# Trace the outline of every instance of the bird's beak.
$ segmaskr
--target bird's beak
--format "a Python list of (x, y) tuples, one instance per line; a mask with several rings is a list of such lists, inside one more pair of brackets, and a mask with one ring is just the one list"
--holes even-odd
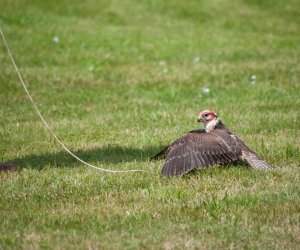
[(197, 122), (204, 122), (204, 118), (203, 120), (202, 116), (200, 116), (197, 118)]

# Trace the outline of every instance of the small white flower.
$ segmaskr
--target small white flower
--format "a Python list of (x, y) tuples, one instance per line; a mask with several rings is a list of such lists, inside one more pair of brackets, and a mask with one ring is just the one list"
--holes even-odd
[(163, 61), (159, 61), (159, 66), (166, 66), (166, 62), (162, 60)]
[(196, 63), (200, 62), (200, 57), (198, 56), (197, 55), (194, 59), (195, 64)]
[(251, 84), (255, 84), (256, 82), (256, 75), (252, 75), (250, 78), (250, 82)]
[(54, 43), (59, 43), (60, 41), (59, 37), (58, 36), (54, 36), (52, 40), (53, 40)]
[(204, 87), (203, 89), (202, 87), (202, 93), (207, 94), (211, 91), (210, 90), (208, 87)]
[(90, 72), (94, 71), (95, 67), (94, 65), (90, 65), (89, 64), (88, 69)]

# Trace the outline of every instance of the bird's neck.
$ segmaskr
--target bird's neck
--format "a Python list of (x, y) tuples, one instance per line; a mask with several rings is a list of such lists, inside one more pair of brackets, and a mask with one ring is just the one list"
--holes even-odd
[(220, 121), (216, 118), (212, 120), (207, 123), (205, 127), (206, 132), (209, 132), (213, 130), (218, 126), (216, 125), (222, 125), (222, 122)]

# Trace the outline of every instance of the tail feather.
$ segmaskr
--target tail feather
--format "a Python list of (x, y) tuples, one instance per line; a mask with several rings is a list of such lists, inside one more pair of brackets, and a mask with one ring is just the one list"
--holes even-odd
[(256, 154), (253, 152), (243, 152), (242, 156), (243, 160), (247, 162), (252, 168), (256, 169), (260, 169), (269, 170), (273, 168), (270, 164), (263, 160)]

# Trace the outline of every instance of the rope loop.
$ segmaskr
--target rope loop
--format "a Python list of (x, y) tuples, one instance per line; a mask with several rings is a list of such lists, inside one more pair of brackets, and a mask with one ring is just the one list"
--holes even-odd
[(45, 126), (58, 143), (61, 145), (64, 150), (74, 158), (85, 165), (103, 172), (112, 173), (123, 173), (138, 172), (142, 172), (151, 173), (148, 171), (139, 169), (127, 170), (118, 170), (106, 169), (95, 166), (83, 160), (69, 150), (65, 145), (57, 136), (50, 127), (42, 115), (34, 101), (27, 88), (25, 84), (17, 66), (15, 62), (10, 49), (6, 40), (3, 32), (1, 26), (0, 28), (0, 32), (7, 51), (16, 72), (25, 91), (28, 97), (35, 109), (39, 117)]

